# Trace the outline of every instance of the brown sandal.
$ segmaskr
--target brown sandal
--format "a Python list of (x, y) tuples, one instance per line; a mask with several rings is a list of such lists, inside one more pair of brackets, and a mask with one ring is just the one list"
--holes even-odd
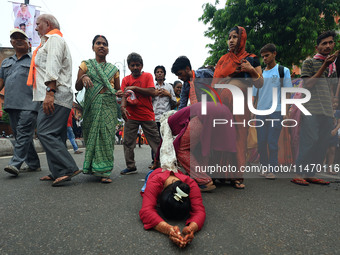
[(71, 179), (72, 177), (73, 176), (64, 175), (66, 176), (62, 176), (56, 179), (52, 184), (53, 187), (59, 186), (59, 184), (63, 183)]
[(244, 183), (243, 185), (243, 180), (233, 180), (232, 179), (231, 184), (235, 189), (244, 189), (245, 187)]
[(105, 178), (101, 178), (101, 183), (105, 184), (112, 183), (112, 180), (108, 177), (103, 177)]
[(215, 189), (216, 189), (216, 187), (213, 182), (213, 181), (209, 182), (208, 184), (200, 185), (199, 186), (201, 192), (206, 192), (211, 191)]

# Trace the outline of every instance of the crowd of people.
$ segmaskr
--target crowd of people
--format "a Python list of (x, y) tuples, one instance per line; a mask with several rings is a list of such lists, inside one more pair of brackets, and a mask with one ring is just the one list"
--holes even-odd
[[(112, 183), (110, 176), (114, 166), (114, 151), (116, 136), (123, 143), (126, 168), (119, 173), (125, 175), (137, 173), (134, 150), (137, 138), (141, 141), (141, 129), (151, 149), (152, 164), (141, 192), (143, 199), (142, 207), (139, 213), (145, 229), (154, 229), (167, 235), (178, 247), (184, 247), (194, 239), (194, 233), (202, 228), (206, 216), (200, 192), (210, 191), (216, 188), (214, 181), (229, 182), (237, 189), (245, 189), (242, 167), (247, 164), (247, 151), (248, 125), (213, 125), (215, 120), (230, 120), (236, 123), (248, 123), (253, 118), (246, 99), (241, 107), (245, 110), (242, 114), (234, 114), (235, 100), (232, 90), (219, 85), (228, 84), (238, 88), (244, 98), (253, 96), (254, 107), (267, 113), (256, 117), (257, 140), (261, 166), (278, 166), (278, 142), (282, 126), (280, 121), (289, 118), (289, 106), (283, 113), (281, 105), (281, 88), (292, 88), (289, 69), (276, 63), (277, 50), (274, 44), (266, 44), (259, 52), (266, 67), (262, 70), (259, 57), (246, 51), (247, 34), (242, 26), (233, 27), (228, 34), (227, 44), (229, 52), (221, 57), (216, 66), (193, 70), (189, 58), (180, 55), (174, 62), (170, 70), (180, 79), (172, 84), (165, 82), (166, 70), (162, 64), (154, 68), (155, 82), (151, 73), (143, 72), (143, 57), (135, 52), (128, 55), (127, 61), (131, 74), (123, 78), (120, 85), (120, 73), (116, 66), (106, 61), (109, 43), (104, 35), (96, 35), (91, 43), (95, 57), (80, 63), (75, 90), (85, 90), (82, 131), (86, 148), (83, 169), (79, 170), (73, 158), (65, 146), (67, 136), (71, 140), (75, 153), (80, 153), (74, 141), (74, 135), (67, 123), (72, 119), (73, 88), (71, 55), (56, 18), (48, 13), (38, 16), (36, 29), (41, 37), (41, 45), (31, 55), (29, 40), (24, 31), (15, 29), (10, 32), (10, 40), (16, 54), (4, 60), (0, 69), (0, 90), (5, 87), (5, 100), (4, 109), (9, 113), (11, 126), (16, 140), (13, 156), (4, 170), (17, 177), (24, 161), (29, 171), (40, 171), (40, 161), (33, 145), (33, 135), (36, 127), (38, 137), (45, 151), (50, 174), (40, 178), (41, 181), (52, 181), (52, 186), (58, 186), (81, 173), (98, 176), (101, 183)], [(338, 52), (333, 53), (336, 34), (330, 30), (319, 35), (316, 45), (317, 54), (303, 62), (302, 69), (303, 86), (311, 93), (311, 99), (303, 105), (312, 115), (300, 115), (298, 133), (299, 145), (296, 164), (301, 166), (292, 183), (306, 186), (311, 183), (329, 185), (327, 181), (315, 177), (315, 171), (304, 171), (309, 164), (323, 164), (328, 146), (328, 165), (334, 162), (334, 147), (338, 145), (337, 132), (340, 127), (339, 113), (332, 108), (337, 104), (338, 90), (334, 92), (338, 84), (336, 64)], [(205, 172), (197, 171), (197, 166), (205, 167), (216, 164), (222, 166), (233, 165), (237, 171), (222, 173), (212, 176)], [(183, 230), (166, 222), (163, 218), (186, 219), (186, 225)], [(116, 128), (120, 112), (125, 122), (123, 127)], [(275, 173), (268, 171), (265, 178), (275, 179)], [(208, 89), (215, 93), (210, 98), (205, 97)], [(248, 95), (250, 86), (254, 88), (253, 95)], [(278, 120), (272, 126), (268, 119)], [(156, 210), (159, 202), (161, 213)], [(116, 98), (121, 98), (120, 106)], [(293, 95), (286, 94), (287, 99)]]

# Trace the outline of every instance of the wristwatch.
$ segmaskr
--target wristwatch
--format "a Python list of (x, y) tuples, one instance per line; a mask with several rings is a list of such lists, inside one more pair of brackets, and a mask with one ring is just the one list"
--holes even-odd
[(56, 93), (56, 90), (52, 89), (51, 88), (47, 86), (46, 89), (47, 92), (52, 92)]

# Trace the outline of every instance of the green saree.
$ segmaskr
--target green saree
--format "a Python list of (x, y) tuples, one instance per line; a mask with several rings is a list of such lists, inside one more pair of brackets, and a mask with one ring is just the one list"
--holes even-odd
[[(118, 70), (118, 68), (109, 63), (100, 64), (94, 59), (85, 61), (88, 69), (86, 74), (89, 76), (94, 86), (86, 90), (85, 95), (83, 118), (83, 133), (86, 150), (83, 171), (86, 174), (90, 174), (101, 177), (109, 177), (113, 168), (114, 156), (115, 130), (117, 119), (116, 91), (111, 85), (109, 81), (112, 79)], [(98, 93), (105, 87), (109, 89), (103, 94)]]

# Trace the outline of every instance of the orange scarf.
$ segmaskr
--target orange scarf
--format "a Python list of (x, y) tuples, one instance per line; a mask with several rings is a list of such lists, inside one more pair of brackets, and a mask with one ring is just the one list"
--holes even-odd
[[(41, 42), (40, 44), (34, 51), (32, 55), (32, 58), (29, 73), (27, 83), (28, 87), (33, 85), (34, 90), (36, 87), (36, 73), (35, 58), (37, 54), (38, 49), (41, 47)], [(59, 29), (53, 29), (46, 34), (48, 35), (57, 34), (63, 37), (63, 35), (60, 31)]]
[(222, 56), (218, 62), (215, 69), (214, 76), (214, 77), (219, 78), (224, 78), (240, 71), (237, 70), (241, 64), (242, 59), (244, 59), (249, 56), (254, 57), (256, 57), (256, 55), (247, 53), (245, 50), (247, 35), (246, 30), (242, 27), (238, 26), (239, 33), (238, 36), (238, 41), (236, 47), (236, 51), (234, 52), (230, 52)]

